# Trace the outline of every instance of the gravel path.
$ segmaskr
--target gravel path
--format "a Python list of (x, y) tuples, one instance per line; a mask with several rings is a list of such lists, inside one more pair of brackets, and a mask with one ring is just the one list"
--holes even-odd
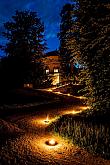
[[(48, 116), (49, 121), (50, 123), (55, 120), (61, 115), (65, 113), (72, 111), (72, 110), (77, 111), (81, 108), (79, 107), (71, 107), (69, 108), (51, 109), (47, 111), (45, 110), (40, 112), (38, 111), (35, 113), (28, 115), (12, 116), (7, 118), (6, 120), (10, 121), (12, 125), (13, 124), (16, 125), (21, 131), (22, 129), (22, 133), (19, 133), (19, 137), (18, 135), (14, 137), (7, 138), (7, 139), (4, 143), (0, 145), (0, 165), (110, 165), (110, 161), (109, 160), (105, 160), (89, 153), (85, 150), (80, 148), (79, 147), (74, 145), (68, 140), (58, 136), (59, 135), (52, 133), (54, 132), (47, 132), (47, 128), (48, 126), (49, 125), (44, 122)], [(46, 144), (46, 141), (50, 140), (53, 139), (59, 143), (55, 146), (50, 146)]]

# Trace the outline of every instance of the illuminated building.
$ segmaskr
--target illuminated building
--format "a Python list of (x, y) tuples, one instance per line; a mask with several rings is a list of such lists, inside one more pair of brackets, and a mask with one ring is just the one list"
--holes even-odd
[(61, 68), (60, 59), (60, 55), (58, 51), (51, 51), (53, 52), (48, 52), (42, 59), (42, 61), (46, 67), (45, 73), (52, 79), (52, 85), (55, 85), (61, 82), (61, 78), (60, 80), (61, 74), (60, 72)]
[[(71, 80), (73, 81), (73, 79), (71, 79), (74, 75), (74, 81), (76, 78), (76, 70), (78, 70), (78, 66), (76, 67), (75, 68), (75, 64), (79, 63), (77, 61), (77, 59), (73, 59), (70, 63), (69, 66), (70, 70), (69, 68), (69, 75), (71, 71), (71, 77), (68, 79), (69, 78), (64, 78), (64, 76), (62, 76), (61, 71), (61, 57), (59, 51), (55, 50), (57, 51), (52, 51), (45, 54), (44, 54), (42, 58), (40, 58), (40, 62), (42, 62), (42, 63), (45, 67), (44, 66), (45, 70), (45, 74), (49, 77), (48, 78), (52, 80), (51, 86), (52, 85), (56, 85), (60, 83), (62, 83), (62, 84), (66, 82), (66, 84), (68, 80), (72, 81)], [(32, 88), (34, 86), (30, 83), (26, 83), (25, 85), (24, 83), (24, 87)]]
[[(67, 81), (68, 80), (63, 77), (65, 76), (62, 76), (61, 71), (61, 57), (59, 51), (54, 51), (46, 53), (42, 59), (42, 61), (46, 67), (45, 73), (51, 78), (52, 78), (52, 85), (57, 85), (59, 83)], [(77, 59), (75, 58), (70, 62), (69, 67), (70, 67), (69, 72), (71, 72), (72, 75), (77, 74), (75, 73), (76, 71), (74, 70), (78, 70), (79, 65)], [(77, 68), (76, 66), (75, 64), (77, 64)], [(71, 81), (71, 76), (70, 79)]]

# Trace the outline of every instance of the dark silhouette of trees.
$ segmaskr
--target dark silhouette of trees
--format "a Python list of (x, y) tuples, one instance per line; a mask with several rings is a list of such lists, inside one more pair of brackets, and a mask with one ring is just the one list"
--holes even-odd
[(102, 112), (102, 113), (109, 110), (110, 104), (109, 94), (110, 92), (110, 86), (109, 82), (110, 76), (110, 68), (109, 70), (110, 64), (110, 53), (109, 55), (110, 49), (110, 44), (109, 46), (110, 40), (109, 36), (110, 26), (110, 2), (107, 0), (94, 0), (96, 1), (88, 0), (78, 0), (79, 6), (80, 6), (79, 11), (77, 16), (80, 23), (80, 38), (79, 42), (81, 55), (81, 58), (86, 69), (82, 72), (80, 79), (81, 81), (85, 82), (86, 87), (85, 89), (87, 94), (86, 95), (88, 99), (88, 104), (91, 105), (91, 109)]
[[(13, 87), (16, 86), (21, 86), (25, 83), (34, 83), (36, 74), (40, 79), (40, 77), (38, 73), (43, 74), (42, 70), (43, 70), (42, 65), (39, 66), (39, 63), (40, 59), (43, 55), (46, 48), (46, 46), (44, 38), (44, 26), (39, 17), (38, 17), (36, 12), (26, 11), (16, 11), (16, 15), (12, 16), (12, 20), (4, 24), (5, 30), (5, 32), (3, 32), (3, 36), (7, 38), (8, 41), (4, 50), (7, 57), (3, 60), (8, 61), (2, 64), (4, 73), (2, 74), (6, 77), (6, 70), (7, 72), (7, 81), (10, 81), (10, 83)], [(40, 70), (35, 69), (37, 66)]]
[(77, 42), (78, 36), (78, 26), (76, 14), (77, 10), (77, 6), (75, 6), (71, 4), (65, 4), (62, 9), (60, 15), (61, 16), (60, 31), (58, 34), (58, 36), (60, 40), (60, 53), (61, 57), (62, 71), (64, 76), (66, 77), (70, 77), (71, 73), (71, 60), (72, 60), (74, 59), (72, 58), (77, 56), (79, 52), (78, 51), (78, 46)]

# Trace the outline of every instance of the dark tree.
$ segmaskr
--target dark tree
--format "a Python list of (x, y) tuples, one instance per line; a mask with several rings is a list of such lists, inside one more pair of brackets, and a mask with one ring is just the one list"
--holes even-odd
[[(35, 74), (38, 74), (32, 69), (35, 69), (35, 65), (37, 68), (37, 64), (36, 61), (40, 59), (44, 53), (45, 48), (46, 50), (45, 44), (44, 35), (44, 26), (40, 19), (37, 15), (36, 12), (24, 11), (16, 11), (16, 12), (15, 16), (12, 16), (12, 21), (4, 23), (5, 31), (3, 34), (5, 38), (6, 37), (8, 41), (4, 50), (5, 51), (8, 58), (11, 63), (9, 64), (11, 69), (11, 77), (15, 76), (16, 84), (14, 85), (23, 85), (23, 83), (30, 82), (34, 83), (33, 82)], [(42, 67), (41, 65), (41, 69), (42, 71)]]
[(58, 36), (60, 40), (60, 53), (61, 57), (62, 69), (63, 72), (66, 77), (70, 77), (71, 70), (70, 63), (71, 65), (71, 60), (79, 54), (78, 49), (77, 38), (78, 40), (78, 29), (79, 31), (78, 27), (76, 14), (77, 10), (77, 6), (75, 6), (71, 4), (65, 4), (62, 9), (60, 15), (61, 16), (60, 31), (58, 35)]
[(88, 0), (78, 0), (80, 6), (78, 15), (78, 19), (80, 23), (80, 46), (81, 58), (86, 69), (82, 72), (81, 81), (85, 81), (86, 88), (85, 89), (87, 93), (86, 95), (88, 99), (88, 104), (92, 106), (90, 107), (94, 110), (102, 112), (108, 111), (110, 106), (110, 98), (109, 100), (110, 86), (109, 82), (110, 76), (110, 68), (109, 70), (110, 64), (110, 53), (109, 55), (110, 49), (110, 44), (109, 46), (110, 40), (109, 36), (110, 28), (110, 2), (107, 0), (94, 0), (96, 1)]

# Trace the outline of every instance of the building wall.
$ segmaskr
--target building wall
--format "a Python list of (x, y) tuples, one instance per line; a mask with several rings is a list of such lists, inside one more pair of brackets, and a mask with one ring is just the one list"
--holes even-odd
[(55, 52), (52, 53), (54, 54), (50, 53), (52, 54), (48, 56), (48, 55), (42, 59), (43, 64), (44, 63), (46, 70), (45, 71), (48, 76), (52, 79), (52, 85), (55, 85), (59, 83), (60, 81), (60, 67), (61, 69), (60, 60), (60, 56), (56, 54), (54, 55)]
[(49, 69), (49, 73), (54, 73), (54, 69), (56, 69), (60, 70), (60, 58), (57, 56), (50, 56), (43, 58), (43, 62), (47, 69)]

